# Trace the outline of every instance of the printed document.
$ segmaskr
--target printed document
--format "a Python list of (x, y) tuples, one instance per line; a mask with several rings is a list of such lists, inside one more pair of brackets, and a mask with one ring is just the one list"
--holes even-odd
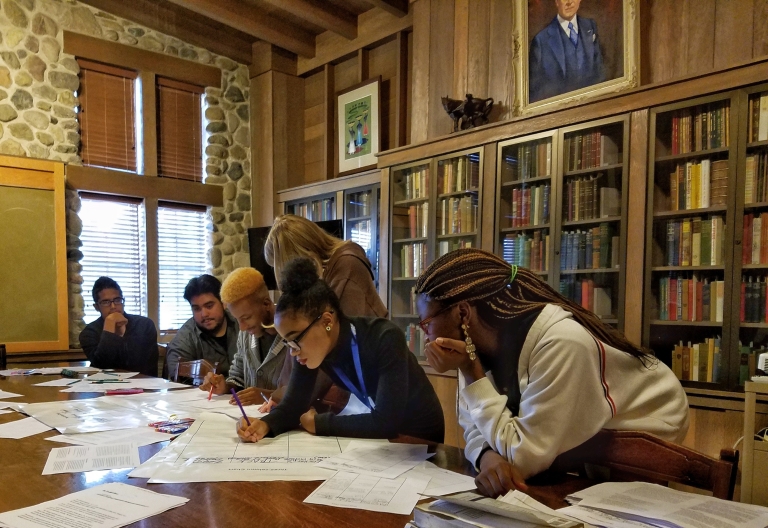
[(42, 474), (45, 475), (61, 473), (73, 473), (98, 470), (133, 468), (140, 465), (138, 446), (132, 443), (98, 446), (83, 446), (59, 448), (52, 448)]
[(441, 468), (430, 462), (425, 461), (408, 471), (402, 474), (403, 477), (415, 477), (425, 479), (430, 479), (428, 485), (424, 491), (424, 495), (438, 496), (476, 489), (474, 477), (465, 475)]
[(396, 478), (433, 455), (427, 453), (427, 446), (422, 444), (404, 444), (390, 443), (374, 446), (356, 447), (360, 444), (356, 442), (350, 445), (350, 450), (319, 462), (318, 466), (331, 469), (385, 478)]
[(0, 526), (13, 528), (118, 528), (185, 504), (189, 500), (182, 497), (157, 493), (141, 488), (120, 483), (109, 483), (70, 494), (61, 498), (49, 501), (33, 506), (0, 514)]
[(403, 477), (394, 479), (382, 478), (340, 471), (324, 482), (305, 499), (305, 503), (333, 506), (407, 515), (412, 512), (426, 486), (429, 481), (416, 477)]

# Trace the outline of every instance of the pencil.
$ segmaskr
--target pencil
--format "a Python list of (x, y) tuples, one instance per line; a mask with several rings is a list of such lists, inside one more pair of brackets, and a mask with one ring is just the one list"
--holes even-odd
[(236, 402), (242, 413), (246, 423), (249, 427), (251, 425), (240, 401), (237, 395), (235, 388), (231, 388), (231, 392)]
[[(212, 397), (213, 387), (214, 389), (213, 380), (211, 380), (211, 386), (209, 390), (208, 399), (208, 401), (210, 401)], [(218, 363), (219, 362), (216, 362), (213, 369), (213, 373), (214, 375), (216, 374), (216, 370)]]

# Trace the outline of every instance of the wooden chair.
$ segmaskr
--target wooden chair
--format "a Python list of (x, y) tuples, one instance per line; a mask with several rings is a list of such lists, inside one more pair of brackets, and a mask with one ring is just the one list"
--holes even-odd
[(171, 381), (186, 383), (189, 383), (196, 386), (201, 385), (207, 373), (213, 371), (215, 367), (204, 359), (177, 363), (175, 371), (171, 377)]
[(577, 471), (584, 475), (586, 463), (610, 469), (610, 480), (619, 481), (639, 480), (666, 485), (671, 482), (679, 483), (712, 492), (713, 496), (721, 499), (732, 500), (735, 486), (738, 463), (738, 451), (727, 449), (721, 450), (720, 459), (715, 459), (689, 448), (662, 440), (646, 432), (602, 430), (594, 437), (583, 444), (559, 456), (551, 467), (557, 471)]

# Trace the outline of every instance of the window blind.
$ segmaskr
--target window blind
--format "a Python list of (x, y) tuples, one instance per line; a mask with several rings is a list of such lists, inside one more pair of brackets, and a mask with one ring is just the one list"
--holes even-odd
[(100, 276), (107, 276), (115, 280), (120, 286), (126, 301), (124, 312), (147, 316), (146, 262), (145, 241), (144, 208), (142, 202), (125, 199), (113, 199), (84, 194), (81, 197), (81, 209), (79, 213), (83, 226), (81, 235), (83, 259), (81, 259), (83, 283), (83, 294), (85, 302), (86, 324), (99, 317), (99, 313), (94, 309), (91, 291), (94, 283)]
[(88, 165), (133, 171), (137, 171), (136, 152), (135, 89), (137, 73), (132, 71), (84, 60), (77, 59), (81, 69), (79, 94), (80, 104), (78, 114), (81, 130), (81, 156), (84, 164)]
[(158, 172), (160, 176), (202, 182), (202, 119), (201, 96), (204, 88), (158, 77), (157, 82), (158, 122)]
[(191, 278), (206, 273), (209, 267), (208, 260), (208, 234), (206, 228), (206, 208), (165, 204), (161, 203), (158, 209), (158, 245), (159, 265), (160, 331), (176, 330), (192, 316), (190, 305), (183, 297), (184, 289)]

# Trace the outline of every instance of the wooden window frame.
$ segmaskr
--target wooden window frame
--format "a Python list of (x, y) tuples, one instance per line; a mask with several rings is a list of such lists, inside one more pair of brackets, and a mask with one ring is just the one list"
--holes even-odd
[(159, 269), (157, 215), (159, 201), (210, 207), (223, 207), (223, 187), (176, 179), (158, 177), (157, 96), (157, 78), (162, 77), (204, 87), (221, 87), (221, 69), (170, 56), (64, 30), (63, 52), (79, 58), (125, 69), (137, 71), (142, 102), (136, 113), (141, 116), (141, 140), (142, 161), (136, 160), (141, 172), (137, 173), (94, 167), (67, 165), (66, 172), (69, 185), (79, 191), (143, 199), (145, 210), (147, 270), (147, 291), (148, 315), (155, 323), (159, 322)]

